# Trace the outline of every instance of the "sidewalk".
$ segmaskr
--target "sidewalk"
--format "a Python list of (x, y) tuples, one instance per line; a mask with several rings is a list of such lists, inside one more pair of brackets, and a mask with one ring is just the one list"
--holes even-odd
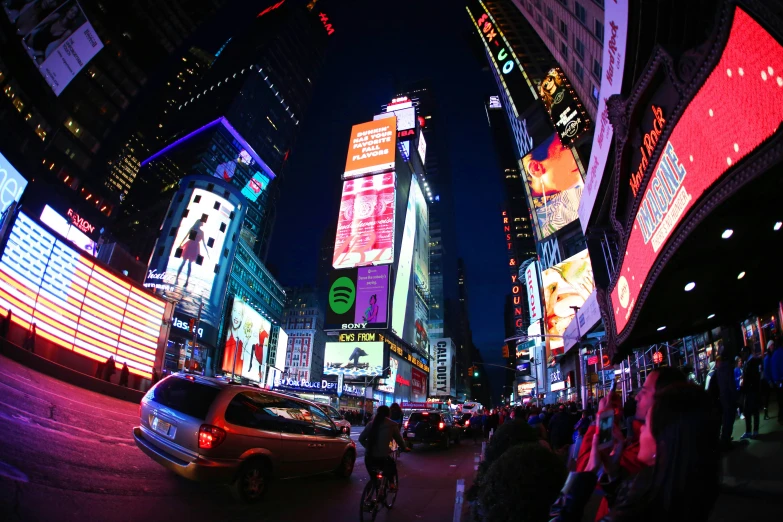
[(783, 494), (783, 444), (783, 425), (778, 423), (778, 405), (774, 402), (770, 408), (770, 420), (763, 420), (763, 411), (761, 414), (759, 438), (755, 440), (739, 440), (745, 430), (745, 421), (740, 419), (735, 420), (733, 434), (733, 450), (725, 454), (722, 459), (722, 490), (727, 493), (741, 495), (766, 497), (777, 494)]

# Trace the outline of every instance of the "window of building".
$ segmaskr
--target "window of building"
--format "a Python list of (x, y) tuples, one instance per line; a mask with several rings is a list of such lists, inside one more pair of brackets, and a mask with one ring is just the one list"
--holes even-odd
[(560, 4), (566, 7), (568, 7), (568, 1), (566, 0), (557, 0)]
[(577, 1), (574, 1), (574, 12), (576, 17), (582, 24), (586, 24), (586, 11), (583, 5)]
[(554, 30), (551, 26), (547, 26), (547, 36), (550, 40), (554, 42), (555, 38), (554, 34)]
[(564, 61), (567, 61), (568, 57), (568, 49), (569, 51), (567, 44), (561, 40), (560, 45), (560, 50)]
[(581, 58), (584, 58), (585, 48), (584, 42), (580, 39), (578, 37), (574, 37), (574, 44), (575, 54)]
[(554, 23), (554, 15), (553, 11), (551, 7), (547, 7), (546, 13), (546, 17), (549, 22)]
[(593, 101), (593, 102), (597, 104), (599, 100), (599, 89), (597, 86), (593, 85), (592, 87), (591, 94)]
[(592, 69), (592, 73), (595, 78), (600, 80), (601, 76), (602, 70), (600, 62), (596, 59), (594, 57), (593, 62)]
[(581, 63), (576, 59), (574, 59), (574, 71), (576, 75), (580, 82), (584, 80), (584, 69)]
[(602, 8), (604, 8), (604, 0), (593, 0), (593, 2), (600, 6)]
[(559, 19), (559, 30), (562, 35), (566, 38), (568, 38), (568, 28), (566, 23), (561, 19)]
[(536, 21), (539, 26), (543, 26), (543, 19), (540, 13), (536, 13)]
[(603, 23), (596, 19), (595, 24), (595, 35), (602, 43), (604, 39), (604, 27)]

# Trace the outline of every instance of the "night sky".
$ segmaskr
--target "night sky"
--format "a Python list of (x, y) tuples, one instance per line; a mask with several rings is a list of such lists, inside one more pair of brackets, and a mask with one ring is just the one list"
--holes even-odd
[[(448, 157), (453, 176), (454, 218), (452, 224), (457, 230), (457, 252), (466, 262), (471, 325), (475, 345), (480, 349), (485, 362), (502, 364), (501, 351), (504, 335), (503, 312), (504, 297), (510, 290), (500, 210), (503, 199), (501, 177), (483, 104), (486, 96), (498, 93), (494, 80), (472, 48), (471, 22), (461, 0), (319, 0), (316, 9), (325, 13), (334, 27), (324, 68), (317, 78), (311, 107), (302, 120), (301, 134), (290, 155), (290, 170), (283, 185), (268, 262), (284, 285), (314, 284), (320, 242), (326, 226), (337, 220), (341, 183), (351, 126), (369, 120), (394, 96), (395, 85), (428, 78), (439, 106), (437, 128), (447, 133)], [(488, 368), (495, 399), (500, 395), (503, 370)], [(444, 281), (447, 296), (456, 296), (457, 281)]]

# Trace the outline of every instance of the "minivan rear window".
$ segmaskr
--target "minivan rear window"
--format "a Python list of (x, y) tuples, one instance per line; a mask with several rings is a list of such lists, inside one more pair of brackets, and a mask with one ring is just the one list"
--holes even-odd
[(211, 405), (221, 390), (216, 387), (186, 379), (174, 377), (169, 377), (160, 382), (154, 390), (152, 398), (157, 403), (187, 415), (201, 420), (205, 419)]
[(410, 417), (409, 422), (413, 423), (424, 422), (441, 422), (441, 417), (439, 413), (431, 413), (413, 412)]

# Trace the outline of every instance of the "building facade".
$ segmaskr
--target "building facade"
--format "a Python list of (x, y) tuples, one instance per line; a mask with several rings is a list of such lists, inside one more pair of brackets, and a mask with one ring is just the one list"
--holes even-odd
[(324, 323), (324, 311), (321, 305), (316, 288), (312, 287), (287, 288), (288, 301), (283, 314), (282, 324), (288, 334), (288, 345), (285, 362), (285, 377), (300, 382), (318, 382), (322, 380), (324, 363), (324, 350), (327, 336), (323, 329)]

